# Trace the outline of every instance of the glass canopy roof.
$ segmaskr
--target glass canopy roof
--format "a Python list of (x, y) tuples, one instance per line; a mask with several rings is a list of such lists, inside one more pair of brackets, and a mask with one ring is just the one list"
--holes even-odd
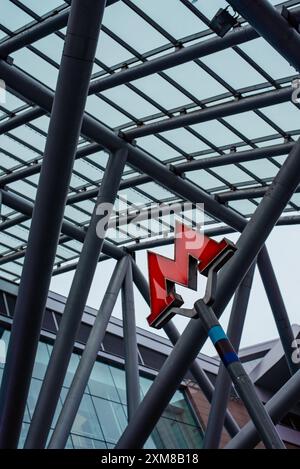
[[(298, 74), (264, 39), (258, 38), (140, 79), (88, 96), (86, 112), (114, 131), (124, 133), (148, 124), (249, 96), (290, 86)], [(234, 164), (222, 164), (186, 172), (185, 178), (211, 194), (236, 193), (240, 190), (268, 186), (288, 155), (269, 157), (267, 147), (295, 141), (300, 133), (299, 104), (289, 101), (278, 104), (159, 133), (136, 138), (136, 145), (163, 163), (174, 165), (262, 147), (266, 148), (265, 156), (257, 160)], [(119, 0), (106, 8), (92, 79), (100, 79), (182, 48), (207, 41), (216, 36), (208, 24), (218, 9), (229, 5), (224, 0)], [(2, 187), (34, 204), (39, 174), (23, 178), (21, 169), (41, 163), (50, 117), (41, 110), (33, 120), (5, 132), (3, 125), (12, 118), (38, 106), (14, 94), (13, 90), (7, 89), (5, 102), (0, 102), (0, 182)], [(81, 136), (77, 150), (87, 149), (75, 162), (64, 219), (83, 228), (88, 225), (95, 201), (95, 189), (99, 188), (108, 157), (106, 152), (91, 147), (92, 142)], [(11, 54), (14, 65), (44, 84), (54, 92), (65, 35), (63, 28)], [(1, 203), (0, 257), (0, 276), (13, 281), (20, 279), (31, 219)], [(69, 7), (70, 1), (52, 0), (1, 0), (0, 47), (11, 37), (20, 35), (24, 31)], [(154, 182), (149, 182), (120, 190), (116, 208), (135, 210), (140, 204), (152, 206), (162, 202), (179, 201), (178, 197)], [(63, 266), (78, 257), (82, 246), (79, 242), (62, 236), (56, 258), (56, 267)], [(131, 246), (149, 237), (147, 226), (141, 222), (138, 238), (134, 226), (130, 227), (127, 234), (119, 237), (113, 228), (108, 231), (108, 240), (115, 244)], [(225, 203), (248, 219), (261, 201), (258, 197), (250, 198), (242, 190), (238, 197)], [(296, 193), (284, 211), (296, 215), (300, 206), (300, 194)], [(124, 181), (140, 174), (133, 168), (127, 165), (123, 177)], [(206, 225), (221, 226), (219, 221), (206, 215)], [(280, 2), (291, 9), (300, 5), (298, 1)], [(7, 177), (13, 173), (21, 175), (7, 184)], [(82, 200), (77, 195), (90, 192), (91, 196)], [(246, 25), (240, 17), (240, 29)]]

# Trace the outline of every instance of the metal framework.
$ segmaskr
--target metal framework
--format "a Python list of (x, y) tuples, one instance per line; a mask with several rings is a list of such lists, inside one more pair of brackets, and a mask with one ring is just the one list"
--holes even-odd
[[(0, 23), (0, 77), (6, 85), (6, 102), (0, 104), (0, 184), (1, 206), (0, 241), (0, 277), (20, 284), (0, 396), (0, 448), (17, 448), (51, 276), (75, 270), (70, 292), (25, 444), (26, 449), (45, 447), (79, 326), (98, 263), (113, 257), (117, 263), (50, 442), (49, 448), (64, 448), (118, 294), (121, 288), (124, 329), (128, 425), (116, 447), (129, 449), (143, 446), (189, 368), (212, 407), (203, 446), (218, 448), (223, 425), (232, 438), (229, 448), (254, 447), (261, 438), (268, 447), (283, 447), (272, 422), (277, 423), (298, 400), (299, 368), (291, 359), (293, 334), (288, 315), (265, 243), (274, 226), (300, 224), (300, 182), (299, 103), (291, 98), (300, 67), (299, 58), (300, 38), (298, 30), (281, 13), (282, 6), (288, 8), (295, 21), (300, 21), (300, 2), (289, 0), (274, 7), (267, 1), (254, 2), (227, 0), (239, 15), (238, 26), (221, 38), (216, 36), (208, 26), (214, 13), (209, 2), (170, 0), (158, 8), (137, 0), (53, 0), (54, 8), (33, 6), (30, 1), (5, 0), (4, 16), (8, 19)], [(133, 283), (149, 305), (148, 284), (134, 259), (135, 252), (173, 243), (174, 226), (163, 214), (155, 232), (149, 230), (147, 217), (163, 201), (167, 206), (185, 201), (204, 204), (206, 232), (210, 237), (239, 231), (238, 250), (219, 275), (216, 301), (210, 313), (211, 324), (206, 324), (198, 302), (194, 307), (201, 317), (191, 320), (181, 337), (173, 323), (166, 324), (163, 329), (175, 347), (143, 400), (139, 391)], [(238, 364), (228, 369), (221, 367), (215, 388), (196, 361), (212, 322), (216, 325), (230, 299), (235, 294), (227, 335), (237, 351), (243, 330), (256, 261), (263, 282), (286, 358), (291, 378), (265, 406), (266, 414), (247, 376)], [(226, 407), (232, 380), (238, 388), (253, 421), (241, 430)], [(101, 218), (96, 209), (102, 203), (115, 205), (101, 237), (97, 236), (96, 227)], [(186, 20), (176, 26), (169, 23), (169, 8)], [(145, 44), (141, 44), (134, 33), (139, 28), (145, 32)], [(247, 390), (238, 384), (241, 375), (247, 384)], [(162, 225), (168, 237), (159, 233)], [(133, 222), (143, 204), (138, 221)]]

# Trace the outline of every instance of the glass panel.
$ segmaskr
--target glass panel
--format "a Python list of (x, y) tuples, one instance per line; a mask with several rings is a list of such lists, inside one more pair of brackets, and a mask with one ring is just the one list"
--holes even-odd
[(191, 180), (193, 182), (206, 190), (220, 187), (224, 187), (224, 184), (222, 183), (216, 178), (207, 172), (205, 171), (200, 171), (196, 171), (188, 172), (187, 175), (187, 179)]
[[(185, 449), (189, 448), (189, 446), (185, 435), (182, 431), (180, 424), (178, 422), (162, 417), (159, 421), (156, 427), (160, 438), (159, 444), (162, 442), (164, 447), (169, 449), (173, 449), (177, 448), (181, 449)], [(156, 438), (154, 432), (153, 437), (154, 442), (156, 443)]]
[(207, 1), (202, 1), (194, 2), (195, 6), (199, 9), (199, 11), (205, 15), (210, 19), (214, 18), (213, 17), (217, 12), (220, 8), (226, 8), (228, 5), (226, 1), (224, 0), (211, 0)]
[(272, 120), (275, 124), (279, 125), (282, 129), (288, 132), (294, 130), (298, 130), (299, 128), (300, 111), (294, 104), (290, 103), (283, 103), (281, 104), (267, 107), (262, 110), (263, 113)]
[[(32, 378), (27, 403), (30, 418), (32, 418), (34, 410), (42, 384), (42, 381), (34, 378)], [(59, 400), (57, 407), (53, 420), (52, 425), (53, 426), (56, 424), (59, 414), (61, 410), (61, 403)]]
[(271, 178), (275, 177), (279, 170), (279, 168), (274, 164), (268, 160), (267, 159), (263, 159), (261, 160), (251, 161), (241, 164), (245, 167), (251, 171), (260, 178), (263, 179), (273, 177)]
[(145, 150), (149, 153), (157, 158), (161, 161), (163, 161), (180, 156), (180, 153), (156, 137), (151, 135), (137, 139), (138, 146)]
[(6, 135), (1, 135), (0, 138), (0, 147), (5, 150), (19, 158), (26, 161), (33, 159), (38, 157), (38, 154), (27, 147), (18, 142), (14, 139)]
[(14, 135), (20, 139), (21, 139), (26, 143), (34, 147), (38, 150), (43, 151), (45, 146), (46, 138), (38, 132), (25, 125), (22, 126), (17, 128), (10, 131), (10, 134)]
[[(0, 327), (0, 338), (5, 344), (5, 351), (7, 351), (10, 336), (10, 332)], [(0, 368), (4, 368), (4, 364), (5, 356), (1, 356), (0, 363)], [(6, 312), (3, 312), (4, 315), (6, 315)], [(0, 384), (1, 382), (1, 377), (0, 379)], [(2, 375), (1, 376), (2, 378)]]
[(64, 43), (63, 39), (59, 37), (55, 34), (52, 34), (40, 40), (33, 43), (33, 46), (45, 54), (45, 55), (59, 64), (61, 60), (63, 49)]
[[(77, 414), (74, 423), (72, 427), (72, 433), (73, 433), (87, 437), (103, 440), (103, 434), (101, 429), (99, 423), (91, 397), (87, 394), (84, 394)], [(66, 396), (67, 391), (64, 387), (63, 390), (62, 395)]]
[(139, 186), (141, 190), (145, 192), (147, 194), (151, 194), (151, 196), (160, 201), (164, 199), (168, 199), (173, 196), (173, 194), (163, 187), (159, 185), (154, 182), (150, 182)]
[(136, 80), (132, 82), (135, 86), (157, 102), (162, 106), (167, 109), (171, 109), (186, 105), (191, 103), (191, 100), (161, 77), (157, 75), (152, 75), (147, 77)]
[(102, 30), (99, 39), (96, 53), (96, 57), (102, 62), (106, 64), (106, 65), (110, 67), (120, 63), (125, 62), (134, 57), (132, 54), (114, 40), (107, 34)]
[(119, 402), (120, 402), (120, 398), (117, 391), (111, 374), (110, 367), (104, 363), (96, 362), (94, 365), (89, 381), (89, 389), (91, 394), (95, 396), (104, 398)]
[(25, 101), (22, 100), (11, 93), (7, 90), (6, 89), (5, 104), (5, 109), (12, 111), (21, 107), (25, 105)]
[(167, 131), (160, 134), (161, 135), (176, 145), (181, 149), (187, 153), (192, 153), (200, 151), (208, 148), (208, 146), (204, 144), (201, 140), (196, 137), (183, 128), (179, 128), (179, 129)]
[(76, 370), (79, 362), (79, 357), (78, 355), (73, 353), (71, 357), (66, 375), (64, 382), (64, 386), (69, 387), (71, 384)]
[(134, 47), (138, 52), (142, 53), (160, 46), (166, 44), (167, 40), (144, 20), (140, 17), (127, 6), (121, 2), (118, 2), (109, 7), (105, 13), (104, 20), (104, 25), (109, 28), (130, 45)]
[(48, 132), (48, 129), (50, 120), (48, 116), (44, 116), (40, 117), (31, 121), (35, 126), (42, 130), (46, 133)]
[(24, 447), (25, 442), (29, 428), (29, 424), (24, 422), (23, 421), (22, 425), (20, 437), (18, 444), (18, 448), (20, 449)]
[(214, 168), (213, 169), (214, 173), (218, 174), (219, 176), (228, 181), (232, 184), (236, 184), (240, 182), (251, 181), (251, 177), (242, 171), (241, 169), (234, 165), (224, 165), (226, 166), (221, 166)]
[(212, 121), (208, 122), (200, 123), (190, 127), (207, 139), (215, 145), (218, 146), (230, 145), (235, 143), (240, 142), (240, 138), (235, 134), (225, 127), (224, 125), (217, 121)]
[(133, 91), (124, 85), (108, 90), (102, 92), (102, 94), (115, 103), (130, 113), (135, 117), (140, 119), (145, 116), (154, 114), (158, 112), (158, 108), (153, 106), (148, 102)]
[(224, 120), (226, 121), (238, 130), (245, 136), (250, 139), (253, 139), (265, 136), (274, 134), (274, 129), (266, 123), (259, 117), (253, 112), (247, 112), (227, 117)]
[(185, 398), (184, 394), (180, 391), (176, 391), (165, 411), (164, 416), (178, 421), (192, 425), (196, 425), (196, 422), (192, 414), (189, 406)]
[(247, 200), (241, 200), (237, 201), (233, 201), (229, 202), (229, 206), (233, 208), (239, 212), (243, 215), (248, 215), (253, 214), (257, 207), (251, 201)]
[(37, 0), (22, 0), (23, 5), (24, 4), (35, 12), (41, 16), (54, 9), (62, 5), (64, 5), (64, 1), (60, 0), (49, 0), (45, 1)]
[(279, 79), (291, 75), (295, 75), (295, 69), (291, 66), (288, 63), (275, 49), (262, 38), (257, 39), (253, 40), (239, 46), (245, 52), (263, 69), (272, 76), (273, 79)]
[(128, 122), (128, 118), (123, 114), (115, 109), (113, 107), (97, 97), (97, 96), (92, 95), (87, 98), (86, 111), (92, 114), (96, 118), (104, 122), (107, 126), (114, 127), (120, 126)]

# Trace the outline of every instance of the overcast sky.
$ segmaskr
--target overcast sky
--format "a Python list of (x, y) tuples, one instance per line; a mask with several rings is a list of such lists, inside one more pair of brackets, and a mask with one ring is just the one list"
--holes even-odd
[[(299, 241), (300, 227), (296, 226), (281, 227), (274, 229), (267, 243), (268, 250), (272, 261), (291, 322), (300, 324), (299, 298), (300, 286), (298, 269), (300, 258)], [(242, 346), (246, 346), (276, 338), (278, 334), (259, 274), (256, 269), (242, 341)], [(88, 300), (88, 305), (98, 309), (115, 264), (112, 259), (99, 264), (94, 279)], [(146, 319), (149, 313), (149, 308), (135, 288), (136, 314), (137, 325), (145, 329), (149, 329)], [(53, 278), (51, 285), (51, 290), (67, 296), (74, 273), (70, 272)], [(205, 278), (199, 275), (198, 292), (194, 292), (184, 288), (176, 288), (181, 293), (185, 301), (185, 305), (189, 307), (193, 305), (194, 301), (202, 296), (205, 283)], [(137, 261), (145, 276), (147, 276), (147, 257), (146, 252), (138, 252)], [(173, 258), (173, 245), (155, 249), (155, 251)], [(175, 322), (178, 328), (182, 332), (186, 325), (188, 320), (182, 317), (176, 317)], [(226, 328), (231, 306), (231, 302), (222, 316), (222, 325)], [(113, 315), (121, 319), (121, 303), (119, 297)], [(215, 355), (214, 348), (207, 342), (202, 351), (210, 355)], [(226, 236), (236, 242), (238, 235), (234, 234)], [(150, 330), (164, 335), (163, 331)]]

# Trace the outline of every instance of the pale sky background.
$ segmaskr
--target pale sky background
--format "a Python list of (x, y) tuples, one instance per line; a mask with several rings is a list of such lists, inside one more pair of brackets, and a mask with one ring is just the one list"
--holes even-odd
[[(299, 246), (300, 226), (275, 227), (266, 244), (273, 264), (289, 316), (292, 324), (296, 323), (300, 324), (300, 305), (299, 297), (300, 287), (298, 266), (300, 262), (300, 251)], [(277, 331), (259, 273), (257, 268), (256, 270), (244, 329), (241, 347), (251, 345), (278, 337)], [(102, 299), (116, 261), (110, 260), (99, 264), (93, 282), (87, 304), (92, 307), (98, 308)], [(164, 331), (158, 331), (148, 326), (146, 319), (150, 310), (135, 287), (135, 308), (137, 325), (152, 332), (164, 335)], [(187, 307), (191, 307), (196, 299), (200, 298), (203, 294), (205, 283), (205, 278), (198, 275), (198, 293), (178, 286), (177, 291), (181, 293)], [(52, 278), (51, 290), (67, 296), (74, 273), (71, 272)], [(137, 262), (146, 277), (147, 275), (147, 257), (146, 252), (137, 252)], [(157, 248), (154, 251), (173, 258), (173, 245)], [(187, 324), (188, 320), (178, 315), (174, 320), (178, 329), (182, 332)], [(226, 329), (231, 306), (231, 302), (222, 316), (221, 323)], [(115, 317), (122, 318), (120, 294), (113, 313)], [(211, 344), (207, 341), (202, 351), (209, 355), (215, 355), (215, 351)], [(235, 242), (238, 238), (237, 233), (225, 236)], [(221, 238), (214, 238), (220, 241)]]

